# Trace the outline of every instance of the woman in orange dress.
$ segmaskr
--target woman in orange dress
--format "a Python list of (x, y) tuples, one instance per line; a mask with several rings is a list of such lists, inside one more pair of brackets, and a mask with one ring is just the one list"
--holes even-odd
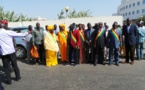
[(58, 41), (60, 46), (60, 50), (61, 58), (62, 62), (67, 62), (68, 57), (67, 59), (68, 54), (67, 56), (68, 51), (67, 53), (68, 48), (67, 41), (68, 35), (68, 31), (66, 29), (66, 25), (65, 24), (61, 24), (60, 27), (60, 31), (58, 33)]

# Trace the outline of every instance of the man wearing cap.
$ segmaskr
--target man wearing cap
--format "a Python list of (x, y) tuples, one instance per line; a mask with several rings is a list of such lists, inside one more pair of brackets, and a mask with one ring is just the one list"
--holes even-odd
[(16, 81), (20, 80), (21, 76), (20, 78), (20, 73), (16, 60), (15, 47), (14, 49), (13, 38), (16, 37), (22, 37), (27, 35), (28, 33), (29, 32), (23, 33), (17, 33), (13, 31), (10, 31), (6, 30), (8, 27), (8, 22), (6, 20), (2, 20), (1, 22), (0, 35), (0, 54), (2, 57), (3, 66), (5, 71), (7, 82), (6, 80), (7, 84), (11, 84), (12, 83), (11, 79), (10, 68), (10, 62), (11, 62), (14, 69), (15, 75), (16, 75), (16, 79), (15, 79)]
[[(2, 75), (0, 73), (0, 90), (4, 90), (4, 89), (2, 85)], [(0, 29), (1, 27), (1, 22), (0, 24)], [(1, 55), (0, 54), (0, 56), (1, 56)]]

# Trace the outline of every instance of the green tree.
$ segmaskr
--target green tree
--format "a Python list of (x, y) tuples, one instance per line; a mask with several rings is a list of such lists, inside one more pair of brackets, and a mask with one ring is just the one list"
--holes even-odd
[(64, 12), (65, 11), (61, 10), (60, 14), (56, 15), (58, 16), (58, 19), (64, 19), (65, 18), (64, 13)]
[(4, 13), (3, 7), (0, 7), (0, 19), (4, 19), (3, 15)]
[[(67, 16), (69, 18), (77, 18), (88, 17), (92, 17), (91, 14), (90, 10), (82, 11), (77, 12), (75, 9), (71, 11), (72, 10), (70, 10)], [(64, 15), (64, 11), (62, 9), (59, 15), (58, 13), (58, 19), (62, 19), (66, 18), (66, 15)]]
[(4, 19), (8, 21), (9, 22), (17, 22), (21, 20), (24, 21), (31, 21), (31, 18), (28, 18), (27, 16), (20, 14), (22, 15), (16, 15), (14, 11), (4, 11), (4, 8), (2, 7), (0, 7), (0, 20), (3, 20)]

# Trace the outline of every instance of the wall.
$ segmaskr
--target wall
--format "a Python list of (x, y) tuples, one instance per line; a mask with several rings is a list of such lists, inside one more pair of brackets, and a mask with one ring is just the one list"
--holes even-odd
[[(104, 23), (105, 21), (109, 26), (111, 28), (114, 21), (117, 21), (121, 26), (123, 22), (123, 17), (121, 16), (103, 16), (101, 17), (96, 17), (82, 18), (67, 19), (57, 20), (53, 20), (43, 21), (36, 21), (26, 22), (22, 22), (23, 27), (24, 26), (26, 26), (30, 25), (35, 26), (37, 22), (39, 22), (42, 27), (45, 27), (45, 25), (54, 25), (55, 24), (60, 25), (61, 23), (65, 23), (67, 27), (71, 24), (73, 23), (80, 24), (78, 23), (82, 23), (86, 25), (87, 25), (88, 22), (92, 24), (92, 27), (95, 23), (102, 22)], [(13, 23), (9, 23), (9, 27), (19, 27), (20, 26), (20, 22), (11, 22)]]

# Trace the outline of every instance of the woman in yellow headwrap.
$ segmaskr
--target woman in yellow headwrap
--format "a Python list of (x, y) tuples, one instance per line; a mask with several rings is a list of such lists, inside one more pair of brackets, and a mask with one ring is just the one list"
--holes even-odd
[(61, 60), (64, 62), (68, 61), (67, 60), (67, 45), (68, 31), (66, 29), (66, 25), (65, 24), (61, 24), (60, 27), (60, 31), (58, 33), (58, 40), (60, 47)]
[(54, 66), (58, 64), (57, 57), (57, 53), (59, 50), (59, 48), (57, 42), (57, 38), (55, 34), (53, 33), (54, 31), (54, 26), (47, 26), (48, 33), (46, 33), (44, 40), (44, 44), (46, 52), (46, 66), (50, 67), (48, 66)]

